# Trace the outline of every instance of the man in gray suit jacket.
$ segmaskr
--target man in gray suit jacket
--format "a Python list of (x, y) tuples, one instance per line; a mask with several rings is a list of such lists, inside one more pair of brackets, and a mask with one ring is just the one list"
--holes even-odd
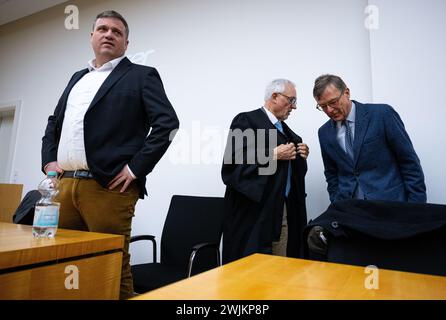
[(319, 130), (319, 138), (328, 186), (328, 190), (331, 202), (352, 198), (361, 199), (418, 202), (426, 202), (426, 191), (423, 172), (418, 158), (410, 139), (398, 114), (391, 106), (383, 104), (364, 104), (350, 100), (350, 93), (349, 89), (340, 77), (333, 75), (323, 75), (316, 79), (313, 91), (313, 95), (317, 102), (317, 109), (326, 113), (330, 119)]

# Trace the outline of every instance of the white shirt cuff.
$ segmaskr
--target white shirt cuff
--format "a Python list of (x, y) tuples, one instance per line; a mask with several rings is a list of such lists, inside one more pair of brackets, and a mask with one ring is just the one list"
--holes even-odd
[(126, 167), (129, 172), (133, 178), (133, 179), (137, 179), (137, 178), (131, 170), (127, 164)]

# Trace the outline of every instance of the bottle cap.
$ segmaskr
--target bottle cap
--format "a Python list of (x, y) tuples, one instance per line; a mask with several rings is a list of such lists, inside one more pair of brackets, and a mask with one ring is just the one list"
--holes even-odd
[(47, 174), (47, 176), (52, 177), (57, 177), (57, 172), (55, 171), (49, 171)]

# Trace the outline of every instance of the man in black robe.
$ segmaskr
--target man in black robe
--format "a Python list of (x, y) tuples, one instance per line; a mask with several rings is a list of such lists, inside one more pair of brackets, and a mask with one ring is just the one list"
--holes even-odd
[(284, 79), (273, 80), (267, 87), (265, 94), (265, 103), (262, 108), (238, 114), (231, 123), (222, 169), (222, 179), (226, 186), (225, 199), (225, 217), (223, 237), (223, 262), (226, 263), (256, 253), (262, 253), (293, 257), (302, 257), (303, 251), (302, 232), (307, 223), (305, 199), (306, 197), (304, 180), (307, 169), (308, 146), (283, 122), (296, 107), (296, 93), (295, 86), (291, 81)]

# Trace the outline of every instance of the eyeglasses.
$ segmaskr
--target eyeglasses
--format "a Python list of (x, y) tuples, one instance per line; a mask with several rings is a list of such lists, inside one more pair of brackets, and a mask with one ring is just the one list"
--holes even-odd
[(294, 105), (295, 105), (297, 101), (296, 97), (290, 97), (281, 93), (278, 92), (277, 94), (278, 94), (285, 97), (288, 100), (289, 104)]
[(338, 97), (323, 105), (321, 105), (317, 104), (316, 107), (319, 111), (325, 111), (329, 106), (333, 108), (334, 108), (333, 106), (337, 104), (343, 95), (345, 91), (344, 89), (339, 96), (340, 97)]

